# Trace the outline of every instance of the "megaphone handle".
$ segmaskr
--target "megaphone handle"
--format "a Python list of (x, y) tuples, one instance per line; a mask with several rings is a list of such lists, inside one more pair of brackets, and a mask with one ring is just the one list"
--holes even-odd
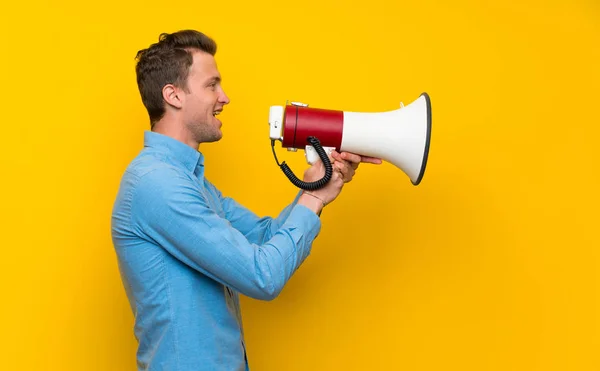
[(322, 161), (325, 168), (325, 174), (321, 179), (311, 182), (306, 182), (299, 179), (293, 172), (285, 162), (285, 160), (281, 165), (277, 160), (274, 149), (274, 140), (271, 140), (273, 151), (273, 153), (278, 164), (284, 173), (293, 184), (299, 188), (306, 190), (316, 190), (325, 186), (331, 179), (333, 172), (333, 168), (330, 160), (327, 154), (316, 137), (310, 136), (306, 139), (315, 150)]
[[(307, 161), (310, 165), (314, 165), (319, 159), (320, 158), (318, 153), (313, 146), (307, 145), (305, 148), (305, 156)], [(335, 147), (322, 147), (325, 152), (326, 152), (327, 156), (330, 156), (331, 152), (335, 151)]]

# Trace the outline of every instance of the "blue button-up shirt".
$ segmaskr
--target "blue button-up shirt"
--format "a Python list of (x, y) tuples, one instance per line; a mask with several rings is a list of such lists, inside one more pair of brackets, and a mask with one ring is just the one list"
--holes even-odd
[(165, 135), (147, 131), (144, 135), (144, 148), (128, 167), (122, 179), (112, 213), (112, 236), (123, 284), (135, 317), (134, 334), (139, 343), (137, 354), (138, 369), (180, 371), (205, 370), (248, 370), (245, 350), (238, 294), (269, 301), (276, 297), (293, 274), (310, 253), (312, 243), (321, 228), (319, 216), (305, 206), (297, 204), (298, 195), (276, 218), (259, 217), (219, 191), (204, 177), (204, 158), (201, 152)]

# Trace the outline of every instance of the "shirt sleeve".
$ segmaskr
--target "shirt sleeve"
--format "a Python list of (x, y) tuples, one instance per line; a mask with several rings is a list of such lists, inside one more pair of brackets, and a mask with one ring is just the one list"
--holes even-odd
[(293, 201), (282, 210), (276, 218), (268, 216), (260, 217), (250, 210), (232, 198), (223, 196), (221, 192), (208, 181), (204, 180), (206, 185), (215, 195), (220, 201), (227, 220), (251, 242), (257, 244), (262, 244), (271, 239), (273, 235), (286, 221), (301, 195), (301, 191), (298, 192)]
[(172, 169), (156, 169), (139, 179), (139, 186), (132, 200), (132, 218), (138, 232), (156, 243), (185, 264), (215, 280), (249, 297), (264, 300), (271, 300), (279, 294), (286, 283), (310, 253), (313, 240), (317, 237), (321, 226), (319, 217), (305, 206), (296, 204), (290, 207), (281, 225), (259, 244), (248, 241), (244, 234), (235, 228), (230, 221), (221, 217), (212, 210), (200, 191), (199, 185)]

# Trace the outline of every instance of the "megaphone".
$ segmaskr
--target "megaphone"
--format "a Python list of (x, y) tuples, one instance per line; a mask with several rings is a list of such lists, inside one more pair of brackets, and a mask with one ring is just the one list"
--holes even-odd
[[(423, 92), (415, 101), (396, 110), (370, 113), (345, 111), (319, 108), (310, 108), (307, 104), (296, 102), (282, 106), (271, 106), (269, 114), (270, 138), (276, 162), (292, 183), (298, 187), (307, 190), (313, 190), (323, 187), (331, 178), (333, 168), (328, 156), (334, 149), (338, 152), (346, 151), (360, 155), (379, 158), (394, 165), (406, 174), (415, 187), (422, 181), (426, 168), (430, 144), (432, 119), (430, 96)], [(320, 158), (325, 166), (325, 174), (322, 179), (312, 182), (304, 182), (297, 178), (285, 162), (279, 164), (274, 147), (275, 141), (280, 141), (282, 146), (290, 151), (305, 150), (306, 161), (312, 165)]]

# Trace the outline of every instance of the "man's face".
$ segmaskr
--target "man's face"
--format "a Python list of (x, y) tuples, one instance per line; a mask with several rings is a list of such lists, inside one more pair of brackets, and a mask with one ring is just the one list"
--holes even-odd
[(193, 61), (188, 78), (187, 85), (188, 89), (183, 107), (184, 118), (186, 127), (198, 143), (218, 141), (222, 137), (222, 133), (220, 129), (222, 124), (216, 117), (222, 110), (224, 106), (229, 103), (229, 99), (225, 93), (221, 86), (221, 77), (217, 67), (216, 62), (213, 56), (207, 53), (200, 51), (193, 51)]

